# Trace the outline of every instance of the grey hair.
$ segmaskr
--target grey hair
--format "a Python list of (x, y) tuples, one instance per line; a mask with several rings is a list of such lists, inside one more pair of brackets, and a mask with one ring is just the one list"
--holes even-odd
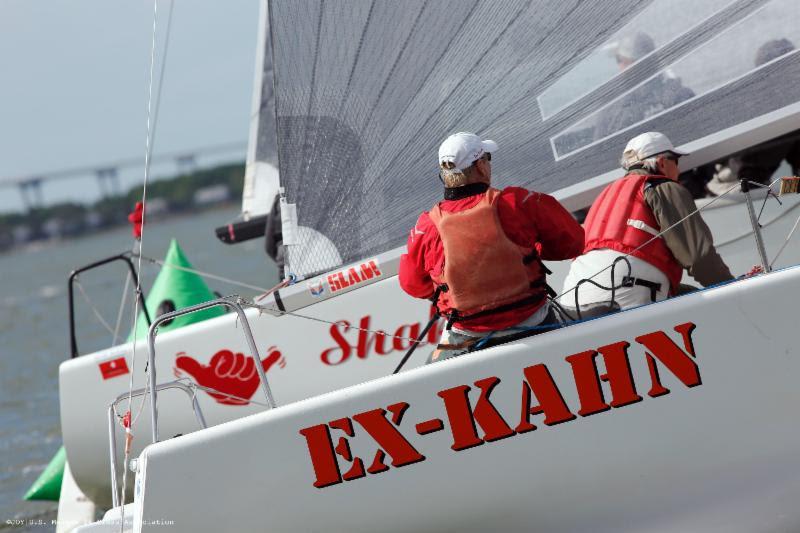
[(658, 172), (658, 168), (657, 159), (660, 154), (641, 160), (632, 162), (623, 160), (622, 165), (623, 169), (627, 171), (637, 169), (643, 169), (649, 172), (654, 173)]
[(640, 163), (644, 169), (650, 172), (654, 173), (658, 171), (658, 167), (657, 160), (658, 156), (653, 156), (640, 161)]

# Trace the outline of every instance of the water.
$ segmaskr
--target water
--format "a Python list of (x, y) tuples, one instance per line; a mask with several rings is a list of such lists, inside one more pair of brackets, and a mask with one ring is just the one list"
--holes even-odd
[[(21, 498), (61, 445), (58, 391), (58, 365), (69, 357), (69, 338), (66, 287), (68, 274), (72, 269), (131, 248), (132, 242), (129, 228), (118, 228), (107, 232), (75, 240), (37, 245), (10, 254), (0, 255), (0, 530), (25, 531), (22, 527), (7, 526), (5, 521), (14, 519), (55, 518), (56, 502), (24, 502)], [(277, 269), (263, 251), (263, 240), (259, 239), (232, 246), (221, 243), (214, 235), (214, 228), (230, 221), (239, 212), (234, 207), (183, 217), (154, 221), (145, 228), (143, 254), (162, 260), (171, 238), (176, 237), (195, 268), (262, 287), (270, 287), (277, 282)], [(125, 279), (124, 266), (120, 262), (83, 275), (80, 281), (99, 312), (113, 328), (117, 320), (117, 312)], [(110, 346), (113, 337), (99, 322), (80, 295), (76, 294), (78, 343), (81, 354)], [(237, 293), (251, 296), (252, 291), (210, 280), (209, 287), (224, 294)], [(145, 291), (157, 273), (157, 267), (143, 265)], [(130, 331), (131, 318), (129, 312), (121, 319), (123, 337)], [(41, 531), (50, 527), (35, 526), (32, 530)]]

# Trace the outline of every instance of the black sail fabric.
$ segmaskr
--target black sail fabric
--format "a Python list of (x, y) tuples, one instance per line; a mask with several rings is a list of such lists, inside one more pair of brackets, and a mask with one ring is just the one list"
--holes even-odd
[(437, 172), (437, 147), (451, 132), (471, 131), (500, 144), (492, 163), (495, 186), (516, 184), (550, 193), (615, 169), (626, 141), (643, 131), (661, 130), (679, 146), (800, 101), (800, 58), (794, 46), (800, 44), (800, 3), (795, 0), (563, 0), (556, 2), (545, 0), (269, 0), (269, 18), (279, 170), (288, 201), (296, 204), (301, 237), (311, 241), (289, 249), (289, 270), (302, 277), (402, 245), (418, 214), (442, 198)]

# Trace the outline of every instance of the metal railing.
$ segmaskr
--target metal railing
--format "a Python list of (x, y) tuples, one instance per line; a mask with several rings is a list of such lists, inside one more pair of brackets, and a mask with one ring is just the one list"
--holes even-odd
[[(108, 412), (108, 422), (110, 463), (113, 507), (118, 507), (120, 504), (120, 495), (118, 491), (117, 474), (116, 444), (115, 418), (116, 406), (125, 399), (146, 395), (148, 387), (143, 388), (121, 394), (109, 405)], [(190, 386), (178, 381), (171, 382), (160, 384), (156, 388), (160, 390), (175, 388), (182, 390), (191, 398), (193, 409), (198, 422), (202, 428), (206, 428), (207, 425), (196, 397), (195, 390)]]
[[(71, 358), (75, 358), (79, 356), (76, 337), (75, 324), (74, 293), (73, 289), (75, 280), (80, 273), (96, 268), (115, 261), (121, 261), (127, 264), (135, 286), (139, 287), (137, 272), (130, 258), (129, 252), (109, 257), (89, 264), (72, 271), (68, 279), (68, 294), (69, 316)], [(145, 296), (142, 290), (137, 296), (147, 324), (151, 325), (151, 320), (145, 304)]]
[(224, 306), (234, 310), (237, 314), (250, 349), (260, 380), (262, 388), (270, 408), (275, 408), (276, 406), (261, 360), (250, 326), (243, 308), (238, 302), (238, 296), (232, 296), (213, 300), (161, 315), (150, 325), (148, 337), (148, 358), (149, 380), (152, 395), (150, 405), (152, 428), (152, 442), (158, 442), (158, 422), (155, 354), (155, 339), (159, 325), (167, 321), (183, 315), (189, 314), (217, 306)]
[[(761, 226), (755, 212), (752, 199), (750, 192), (751, 184), (747, 179), (743, 178), (740, 181), (740, 188), (745, 197), (748, 214), (752, 228), (756, 246), (762, 266), (764, 272), (770, 272), (771, 268), (765, 248), (761, 231)], [(754, 185), (759, 186), (756, 182)]]

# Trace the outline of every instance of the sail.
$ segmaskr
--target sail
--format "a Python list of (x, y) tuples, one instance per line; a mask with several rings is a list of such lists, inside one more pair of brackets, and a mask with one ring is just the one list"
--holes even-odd
[(273, 89), (272, 55), (267, 13), (267, 0), (261, 0), (253, 93), (249, 129), (249, 137), (243, 186), (241, 215), (236, 220), (215, 229), (217, 238), (227, 244), (234, 244), (264, 236), (268, 216), (271, 212), (280, 186), (277, 164), (277, 149), (275, 133), (275, 111)]
[(256, 63), (248, 149), (242, 199), (242, 219), (247, 220), (270, 213), (279, 185), (277, 163), (277, 149), (275, 131), (275, 116), (274, 109), (272, 55), (266, 7), (266, 0), (261, 2), (261, 11), (258, 40), (259, 45), (256, 50)]
[[(520, 185), (551, 193), (573, 189), (619, 167), (619, 157), (627, 140), (644, 131), (661, 130), (678, 145), (687, 145), (764, 117), (784, 117), (800, 99), (800, 57), (794, 47), (800, 44), (800, 4), (795, 0), (623, 0), (617, 2), (522, 0), (493, 1), (475, 0), (353, 0), (346, 2), (310, 0), (270, 0), (269, 7), (280, 179), (288, 202), (296, 205), (298, 233), (321, 244), (289, 246), (289, 271), (302, 276), (339, 263), (355, 261), (403, 244), (419, 213), (442, 198), (436, 162), (438, 144), (455, 131), (473, 131), (500, 144), (492, 165), (495, 186)], [(790, 121), (747, 138), (751, 145), (796, 128)], [(690, 161), (698, 165), (711, 161), (710, 151)]]

